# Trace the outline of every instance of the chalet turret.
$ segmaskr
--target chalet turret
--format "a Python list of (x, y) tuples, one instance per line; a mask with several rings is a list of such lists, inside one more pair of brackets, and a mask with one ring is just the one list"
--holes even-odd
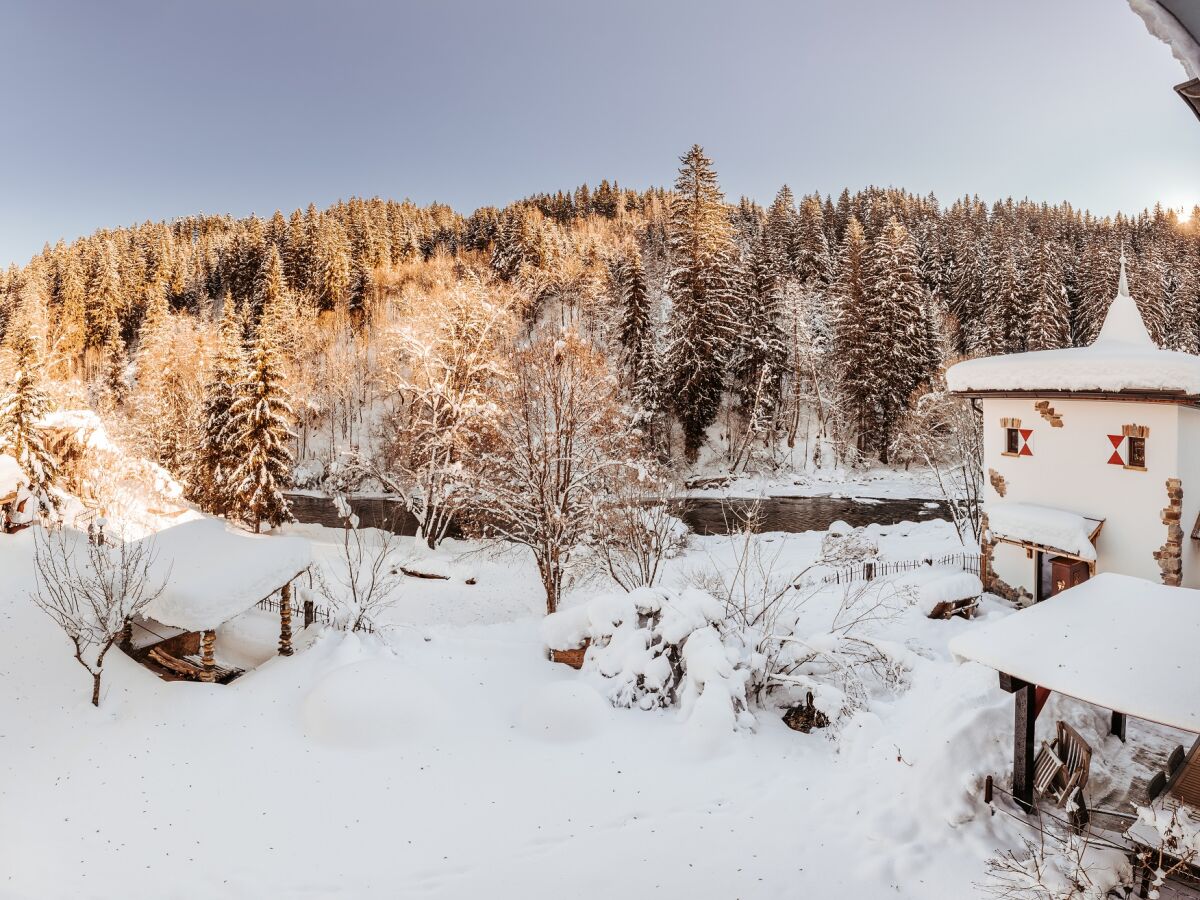
[(1152, 341), (1128, 287), (1123, 254), (1118, 288), (1096, 340), (1088, 347), (1011, 354), (965, 361), (950, 368), (946, 376), (950, 390), (974, 399), (984, 418), (985, 580), (993, 591), (1027, 603), (1043, 599), (1101, 572), (1113, 572), (1158, 580), (1173, 585), (1200, 586), (1200, 562), (1196, 558), (1200, 524), (1200, 356), (1161, 349)]

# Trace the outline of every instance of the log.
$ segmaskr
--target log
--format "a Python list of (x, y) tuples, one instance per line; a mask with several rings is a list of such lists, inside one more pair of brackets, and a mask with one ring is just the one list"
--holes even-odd
[(201, 681), (212, 684), (215, 680), (215, 661), (214, 654), (215, 630), (207, 630), (202, 633), (201, 644), (201, 655), (203, 666), (203, 670), (199, 677)]

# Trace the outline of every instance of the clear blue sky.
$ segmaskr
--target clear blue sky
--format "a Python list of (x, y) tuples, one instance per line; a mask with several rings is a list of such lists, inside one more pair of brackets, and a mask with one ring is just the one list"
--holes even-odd
[(463, 211), (609, 176), (630, 187), (671, 182), (679, 155), (697, 141), (714, 157), (725, 192), (767, 202), (785, 180), (798, 192), (890, 183), (948, 200), (965, 192), (1071, 202), (1101, 213), (1200, 202), (1200, 125), (1170, 89), (1185, 73), (1122, 0), (858, 0), (834, 3), (683, 0), (371, 2), (364, 0), (157, 0), (13, 0), (0, 14), (4, 37), (0, 55), (0, 264), (25, 260), (47, 240), (70, 239), (98, 228), (203, 211), (264, 214), (355, 195), (444, 201)]

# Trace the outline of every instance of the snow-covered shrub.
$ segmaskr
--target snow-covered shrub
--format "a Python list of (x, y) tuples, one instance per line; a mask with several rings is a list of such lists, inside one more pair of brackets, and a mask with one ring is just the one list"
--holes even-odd
[(599, 565), (608, 576), (625, 590), (655, 585), (660, 577), (663, 561), (677, 556), (686, 546), (689, 532), (685, 523), (673, 513), (674, 489), (662, 479), (640, 473), (632, 467), (623, 467), (613, 473), (614, 484), (612, 498), (603, 510), (591, 541)]
[(1195, 866), (1200, 860), (1200, 822), (1193, 820), (1186, 808), (1177, 807), (1169, 808), (1160, 802), (1147, 807), (1138, 807), (1138, 828), (1143, 832), (1153, 836), (1153, 841), (1147, 841), (1151, 849), (1139, 851), (1138, 862), (1152, 873), (1148, 898), (1159, 898), (1159, 889), (1170, 874)]
[(329, 606), (333, 615), (332, 624), (349, 631), (357, 631), (375, 626), (379, 616), (398, 599), (403, 588), (404, 576), (401, 568), (407, 559), (402, 553), (398, 538), (390, 531), (362, 527), (344, 496), (335, 493), (333, 499), (343, 524), (343, 535), (339, 555), (317, 570), (314, 585), (316, 590)]
[(591, 642), (582, 668), (596, 679), (597, 688), (615, 706), (648, 709), (679, 706), (685, 718), (702, 720), (707, 725), (720, 724), (726, 731), (753, 726), (753, 719), (747, 708), (746, 686), (749, 675), (748, 662), (739, 655), (739, 643), (727, 644), (723, 638), (724, 612), (720, 601), (693, 587), (678, 592), (642, 587), (629, 593), (611, 593), (596, 597), (586, 605), (547, 616), (542, 635), (555, 650), (581, 645), (585, 639)]
[(831, 524), (822, 539), (820, 560), (823, 565), (834, 567), (855, 565), (878, 558), (879, 544), (876, 536), (864, 529), (856, 529), (839, 520)]
[(1078, 834), (1068, 831), (1060, 833), (1045, 830), (1037, 842), (1025, 838), (1023, 852), (1008, 851), (987, 861), (988, 880), (980, 886), (994, 896), (1016, 900), (1105, 900), (1115, 888), (1130, 884), (1131, 868), (1123, 851), (1093, 843), (1090, 833)]
[[(835, 724), (866, 705), (873, 693), (893, 690), (903, 684), (911, 653), (904, 648), (872, 637), (873, 625), (900, 612), (903, 607), (889, 583), (857, 581), (844, 585), (828, 585), (805, 578), (809, 570), (786, 574), (780, 564), (784, 544), (747, 531), (729, 536), (731, 558), (692, 573), (692, 583), (716, 597), (724, 607), (722, 630), (725, 644), (738, 647), (748, 669), (748, 697), (762, 706), (772, 699), (785, 706), (805, 701), (811, 691), (815, 707)], [(844, 539), (853, 534), (861, 547), (874, 538), (871, 534), (845, 526), (840, 531)], [(823, 556), (813, 566), (829, 564)]]

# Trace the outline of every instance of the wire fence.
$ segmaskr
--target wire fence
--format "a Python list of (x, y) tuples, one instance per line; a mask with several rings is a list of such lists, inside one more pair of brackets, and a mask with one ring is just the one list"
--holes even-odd
[(876, 578), (905, 573), (928, 567), (953, 567), (977, 575), (981, 572), (981, 555), (963, 552), (940, 557), (898, 561), (867, 561), (857, 565), (839, 568), (824, 576), (820, 581), (824, 584), (842, 584), (860, 580), (870, 581)]

